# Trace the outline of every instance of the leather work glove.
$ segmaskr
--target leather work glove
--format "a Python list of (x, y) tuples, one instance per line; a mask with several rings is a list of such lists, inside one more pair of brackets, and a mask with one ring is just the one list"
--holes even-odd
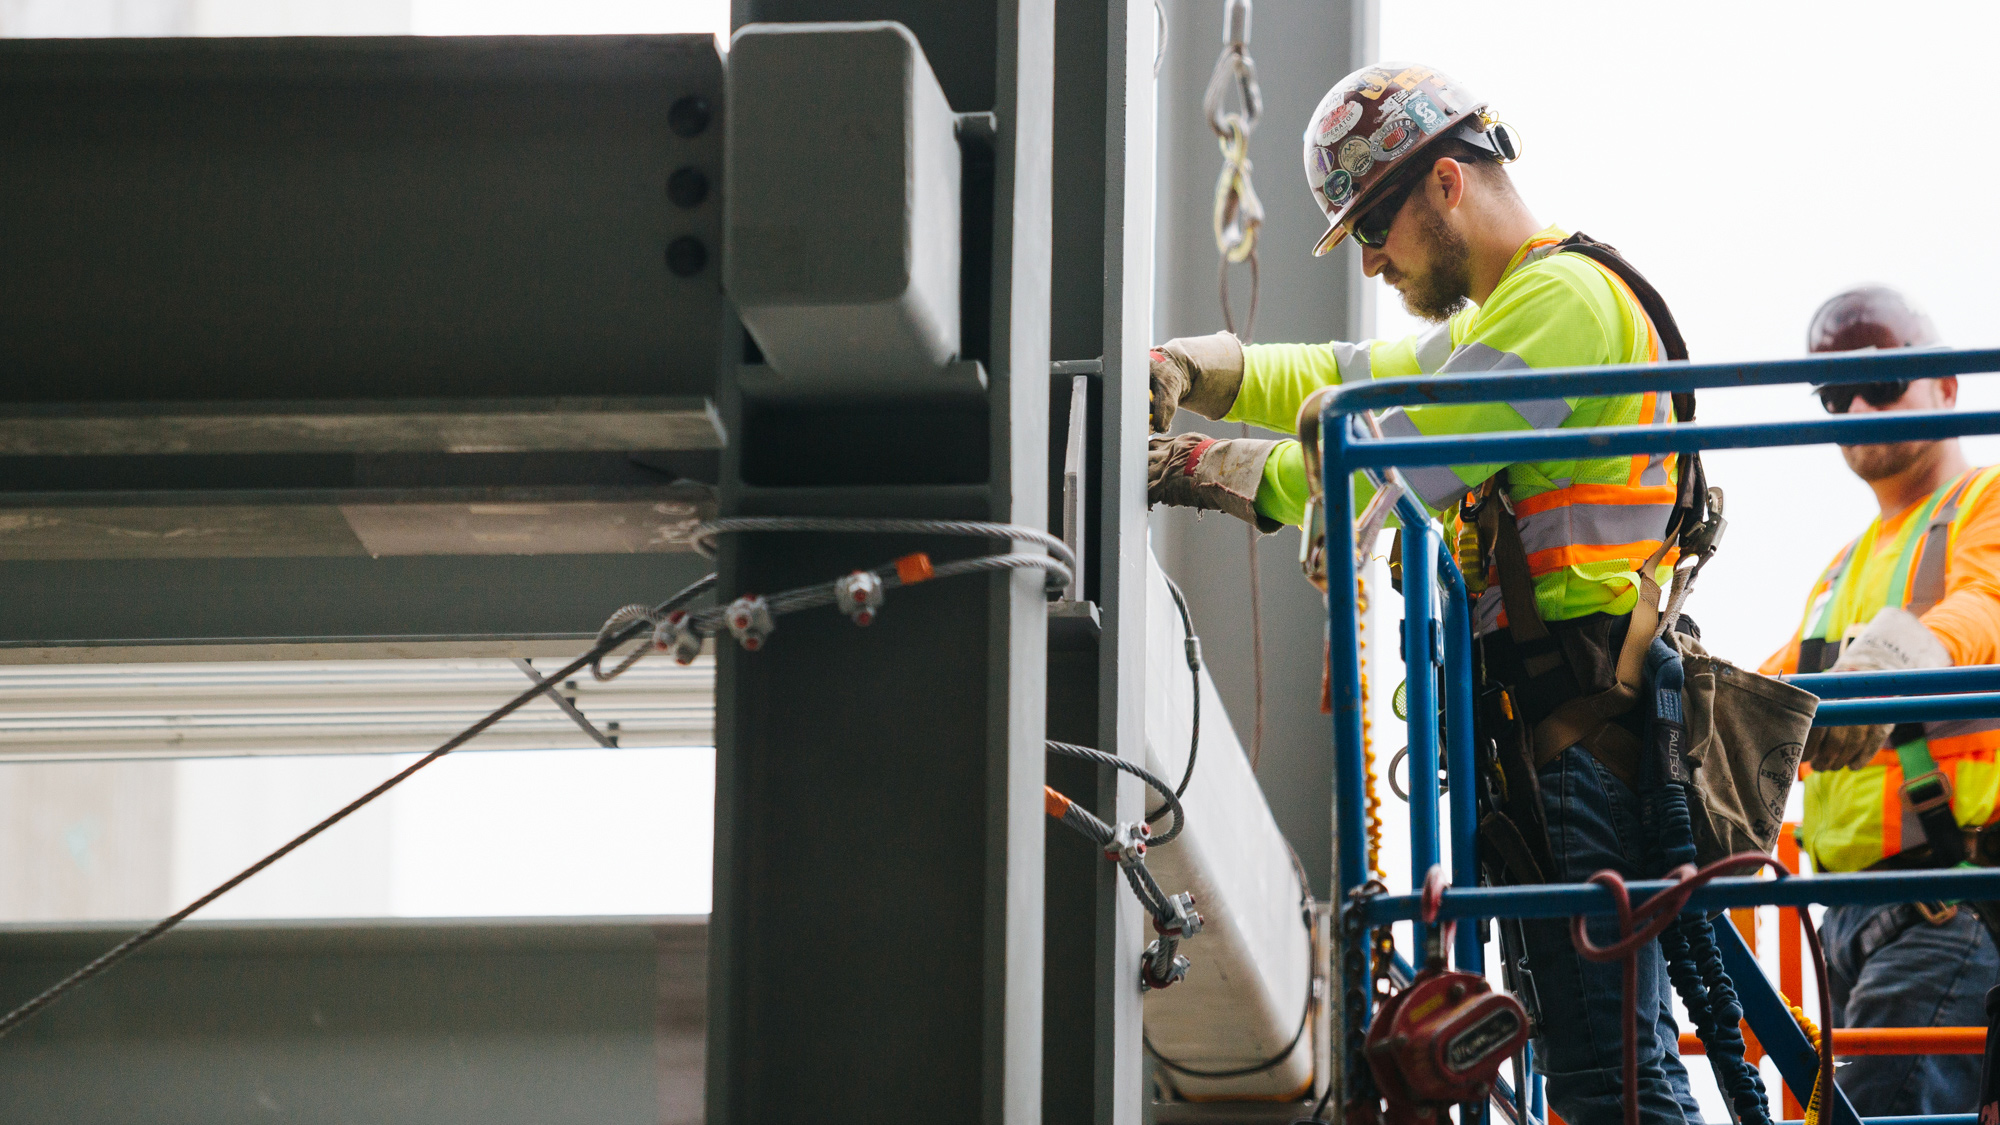
[(1227, 331), (1208, 336), (1173, 339), (1150, 350), (1150, 422), (1154, 432), (1165, 433), (1170, 427), (1177, 408), (1183, 407), (1212, 420), (1221, 419), (1235, 403), (1243, 377), (1243, 354), (1241, 341)]
[[(1896, 671), (1952, 666), (1952, 659), (1936, 636), (1913, 614), (1898, 606), (1881, 610), (1868, 626), (1844, 647), (1831, 672)], [(1862, 767), (1887, 743), (1892, 726), (1879, 725), (1812, 728), (1803, 754), (1814, 770), (1853, 769)]]
[(1155, 435), (1148, 440), (1148, 503), (1220, 511), (1250, 523), (1266, 535), (1283, 525), (1256, 512), (1254, 502), (1266, 461), (1279, 441), (1257, 439), (1218, 439), (1192, 432), (1173, 436)]

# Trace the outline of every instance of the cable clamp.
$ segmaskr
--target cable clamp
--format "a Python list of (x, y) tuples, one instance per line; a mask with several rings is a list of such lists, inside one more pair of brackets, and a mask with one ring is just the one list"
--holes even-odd
[(744, 595), (729, 604), (724, 615), (729, 629), (743, 649), (752, 652), (759, 651), (768, 637), (775, 630), (775, 622), (768, 603), (764, 597), (757, 595)]
[(1169, 938), (1161, 938), (1150, 943), (1142, 958), (1140, 986), (1142, 991), (1167, 988), (1185, 978), (1191, 966), (1189, 959), (1177, 951), (1177, 941)]
[(842, 612), (858, 626), (867, 626), (873, 622), (884, 600), (884, 586), (880, 577), (872, 571), (858, 570), (835, 581), (836, 603)]
[(1200, 933), (1204, 924), (1203, 916), (1194, 909), (1195, 899), (1191, 892), (1182, 892), (1166, 898), (1166, 909), (1161, 916), (1155, 918), (1153, 924), (1157, 933), (1164, 937), (1186, 940)]
[(1120, 822), (1112, 828), (1112, 834), (1104, 849), (1105, 857), (1122, 865), (1139, 863), (1145, 853), (1151, 828), (1143, 822)]
[(670, 652), (677, 664), (690, 665), (700, 653), (704, 639), (694, 625), (692, 616), (686, 612), (677, 610), (667, 615), (653, 630), (652, 644), (656, 651)]

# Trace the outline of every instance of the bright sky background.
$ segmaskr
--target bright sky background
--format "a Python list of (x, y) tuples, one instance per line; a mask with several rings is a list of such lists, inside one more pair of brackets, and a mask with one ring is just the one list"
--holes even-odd
[[(1380, 55), (1435, 65), (1471, 87), (1520, 132), (1525, 152), (1512, 173), (1538, 218), (1616, 245), (1667, 297), (1696, 361), (1799, 356), (1811, 312), (1836, 291), (1867, 281), (1896, 286), (1929, 311), (1948, 343), (1963, 347), (2000, 345), (1991, 263), (2000, 259), (2000, 227), (1985, 216), (2000, 156), (1991, 146), (1941, 144), (1951, 116), (1932, 109), (1932, 92), (1978, 86), (2000, 26), (2000, 8), (1983, 3), (1907, 0), (1887, 19), (1880, 3), (1689, 0), (1669, 6), (1558, 0), (1516, 0), (1504, 5), (1456, 0), (1383, 0)], [(1832, 554), (1876, 514), (1873, 496), (1829, 446), (1706, 455), (1710, 480), (1726, 491), (1730, 530), (1689, 606), (1714, 653), (1752, 668), (1792, 635), (1811, 583)], [(1753, 421), (1820, 416), (1804, 387), (1703, 393), (1699, 418), (1706, 421)], [(1960, 409), (2000, 409), (2000, 378), (1963, 379)], [(1376, 334), (1394, 338), (1418, 327), (1385, 290)], [(1727, 1120), (1703, 1064), (1690, 1065), (1709, 1120)], [(2000, 438), (1967, 439), (1973, 464), (2000, 462)], [(1389, 866), (1400, 884), (1408, 849), (1392, 831)]]
[[(1945, 125), (1918, 90), (1950, 90), (1989, 70), (2000, 8), (1981, 3), (1907, 0), (1886, 20), (1880, 3), (1692, 0), (1668, 6), (1561, 0), (1519, 0), (1503, 5), (1459, 0), (1383, 0), (1381, 55), (1434, 65), (1468, 85), (1520, 132), (1525, 155), (1511, 170), (1538, 218), (1613, 243), (1656, 285), (1671, 305), (1695, 360), (1764, 359), (1801, 355), (1807, 320), (1825, 297), (1859, 282), (1897, 285), (1929, 311), (1947, 341), (1959, 347), (2000, 344), (1991, 264), (2000, 258), (2000, 226), (1984, 218), (2000, 152), (1987, 145), (1942, 146)], [(1811, 583), (1833, 553), (1876, 514), (1872, 493), (1848, 471), (1832, 446), (1706, 455), (1709, 477), (1727, 492), (1728, 536), (1689, 606), (1716, 654), (1752, 667), (1791, 636)], [(1699, 417), (1716, 422), (1818, 415), (1804, 387), (1703, 393)], [(1988, 376), (1963, 380), (1961, 408), (2000, 409), (2000, 381)], [(1394, 337), (1417, 327), (1385, 289), (1377, 334)], [(2000, 461), (2000, 438), (1967, 441), (1974, 464)], [(1887, 87), (1885, 76), (1914, 69), (1926, 77)]]
[(561, 34), (714, 32), (727, 42), (730, 24), (727, 0), (565, 0), (559, 4), (544, 0), (412, 0), (412, 31), (418, 34)]

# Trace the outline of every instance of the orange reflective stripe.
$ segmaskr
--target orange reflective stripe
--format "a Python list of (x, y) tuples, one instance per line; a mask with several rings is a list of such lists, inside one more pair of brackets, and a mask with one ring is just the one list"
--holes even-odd
[(1658, 362), (1660, 352), (1660, 342), (1657, 331), (1636, 295), (1619, 275), (1603, 265), (1593, 260), (1593, 264), (1605, 275), (1628, 302), (1627, 307), (1636, 323), (1645, 328), (1647, 362)]
[[(1574, 545), (1543, 550), (1528, 555), (1530, 574), (1536, 577), (1560, 568), (1600, 562), (1621, 561), (1630, 562), (1635, 567), (1660, 549), (1660, 540), (1612, 545)], [(1662, 564), (1671, 565), (1678, 559), (1678, 547), (1667, 551)]]
[(1926, 738), (1926, 745), (1933, 759), (1943, 767), (1947, 760), (1961, 758), (1985, 752), (1990, 755), (2000, 752), (2000, 729), (1974, 731), (1952, 736)]
[(1883, 786), (1882, 835), (1884, 856), (1898, 854), (1902, 849), (1902, 811), (1901, 791), (1903, 780), (1903, 772), (1894, 751), (1889, 750), (1892, 761), (1888, 764)]
[(1677, 489), (1672, 485), (1640, 487), (1612, 484), (1580, 483), (1538, 494), (1515, 502), (1514, 507), (1517, 517), (1530, 516), (1572, 504), (1631, 505), (1673, 505), (1678, 499)]

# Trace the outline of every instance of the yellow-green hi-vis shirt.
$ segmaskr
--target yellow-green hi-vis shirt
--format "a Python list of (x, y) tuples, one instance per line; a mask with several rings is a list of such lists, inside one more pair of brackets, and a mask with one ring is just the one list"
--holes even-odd
[[(1242, 389), (1226, 418), (1290, 432), (1303, 399), (1321, 387), (1356, 380), (1648, 362), (1660, 359), (1658, 333), (1627, 285), (1582, 254), (1554, 252), (1566, 233), (1551, 226), (1523, 244), (1485, 304), (1466, 308), (1427, 333), (1392, 342), (1248, 345)], [(1637, 600), (1637, 568), (1658, 548), (1675, 500), (1676, 465), (1673, 454), (1525, 463), (1420, 467), (1402, 470), (1408, 483), (1431, 510), (1442, 511), (1497, 472), (1515, 509), (1544, 620), (1565, 620), (1596, 612), (1629, 613)], [(1672, 416), (1669, 394), (1649, 394), (1404, 407), (1380, 416), (1384, 436), (1433, 436), (1669, 422)], [(1301, 523), (1307, 494), (1303, 453), (1296, 442), (1285, 442), (1268, 459), (1255, 504), (1262, 514), (1284, 523)], [(1484, 634), (1505, 623), (1496, 576), (1488, 576), (1475, 610), (1474, 631)], [(1673, 561), (1671, 553), (1660, 569), (1663, 581)]]

